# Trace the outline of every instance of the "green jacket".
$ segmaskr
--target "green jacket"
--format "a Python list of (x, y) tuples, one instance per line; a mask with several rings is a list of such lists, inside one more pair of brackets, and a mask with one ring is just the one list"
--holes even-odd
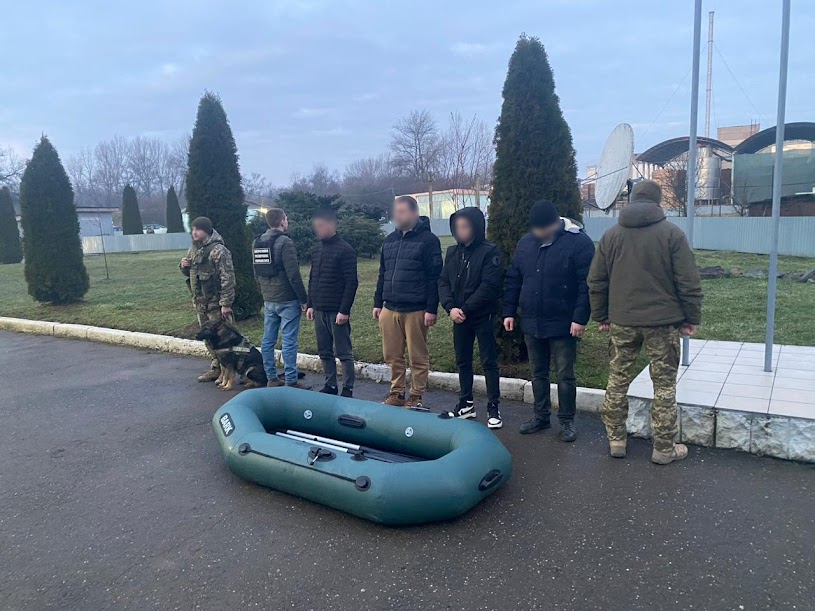
[[(307, 293), (300, 272), (300, 266), (296, 248), (294, 243), (290, 237), (284, 234), (275, 240), (272, 257), (278, 270), (277, 274), (271, 277), (261, 276), (256, 276), (264, 301), (278, 303), (297, 300), (300, 304), (305, 304), (307, 300)], [(284, 233), (279, 229), (268, 229), (261, 237), (267, 240), (276, 234)]]
[(193, 296), (194, 305), (200, 308), (213, 308), (217, 306), (231, 307), (235, 297), (236, 280), (230, 251), (225, 246), (222, 238), (216, 230), (202, 242), (194, 241), (187, 254), (191, 264), (189, 268), (181, 268), (182, 273), (188, 277), (187, 281)]
[(687, 323), (697, 325), (701, 323), (702, 290), (701, 283), (694, 257), (683, 231), (666, 220), (664, 213), (656, 202), (636, 199), (623, 209), (617, 225), (609, 229), (600, 240), (588, 276), (592, 318), (600, 323), (608, 321), (622, 326), (645, 327)]

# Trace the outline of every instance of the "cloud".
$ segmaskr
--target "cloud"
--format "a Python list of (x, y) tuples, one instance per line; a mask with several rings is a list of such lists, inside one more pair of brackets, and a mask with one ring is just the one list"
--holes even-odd
[(345, 128), (341, 127), (334, 127), (336, 128), (311, 130), (311, 134), (318, 136), (328, 136), (330, 137), (351, 135), (351, 131)]
[(465, 42), (464, 41), (454, 43), (449, 47), (453, 53), (462, 57), (470, 57), (483, 56), (491, 53), (498, 49), (499, 45), (492, 43), (481, 43)]
[(329, 113), (331, 109), (327, 108), (316, 108), (302, 107), (293, 113), (293, 117), (303, 119), (313, 118), (325, 116)]
[(353, 101), (358, 102), (363, 102), (377, 100), (380, 96), (380, 94), (375, 92), (367, 92), (353, 96)]
[(176, 64), (172, 63), (166, 63), (161, 66), (161, 73), (166, 76), (172, 76), (178, 72), (179, 68)]

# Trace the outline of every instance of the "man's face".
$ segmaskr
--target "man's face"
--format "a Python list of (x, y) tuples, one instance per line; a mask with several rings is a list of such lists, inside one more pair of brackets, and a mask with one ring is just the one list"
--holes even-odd
[(285, 214), (280, 224), (280, 229), (285, 232), (288, 230), (289, 226), (288, 218)]
[(537, 238), (542, 240), (547, 241), (553, 237), (555, 233), (559, 230), (561, 225), (560, 221), (559, 221), (551, 225), (543, 227), (536, 227), (532, 228), (532, 232)]
[(322, 240), (331, 238), (336, 232), (336, 224), (330, 220), (319, 218), (315, 218), (312, 223), (314, 233), (317, 238)]
[(460, 243), (469, 244), (474, 238), (474, 232), (471, 224), (468, 219), (457, 215), (454, 225), (456, 238)]
[(404, 202), (394, 202), (392, 209), (392, 218), (395, 226), (402, 231), (407, 231), (413, 228), (418, 221), (419, 214), (417, 210), (413, 210), (409, 204)]
[(205, 240), (208, 235), (204, 230), (197, 228), (193, 228), (191, 232), (192, 238), (195, 241), (201, 241)]

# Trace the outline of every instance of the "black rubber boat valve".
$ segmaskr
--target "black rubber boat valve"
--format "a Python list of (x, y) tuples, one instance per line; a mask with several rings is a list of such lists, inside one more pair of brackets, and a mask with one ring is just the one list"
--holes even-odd
[(333, 460), (336, 456), (332, 451), (323, 448), (311, 447), (308, 454), (309, 458), (309, 465), (314, 465), (318, 461), (328, 461)]

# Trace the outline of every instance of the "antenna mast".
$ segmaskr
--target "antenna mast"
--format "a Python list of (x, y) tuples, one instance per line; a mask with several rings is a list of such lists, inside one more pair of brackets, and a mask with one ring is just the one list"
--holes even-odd
[(707, 49), (708, 53), (707, 58), (707, 71), (706, 94), (705, 136), (709, 139), (710, 135), (711, 102), (712, 94), (712, 80), (713, 58), (713, 43), (714, 21), (714, 11), (709, 11), (709, 18), (708, 41)]

